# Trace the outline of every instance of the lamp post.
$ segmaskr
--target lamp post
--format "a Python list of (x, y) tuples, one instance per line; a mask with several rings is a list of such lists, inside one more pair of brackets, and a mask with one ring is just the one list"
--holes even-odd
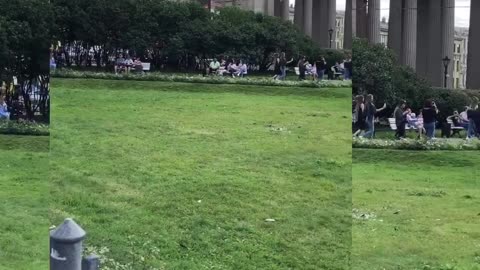
[(448, 67), (450, 63), (451, 59), (447, 56), (444, 56), (446, 57), (442, 59), (442, 60), (444, 67), (444, 88), (447, 88)]
[(329, 47), (332, 48), (332, 39), (333, 31), (335, 30), (332, 29), (330, 29), (328, 30), (330, 39), (330, 43)]

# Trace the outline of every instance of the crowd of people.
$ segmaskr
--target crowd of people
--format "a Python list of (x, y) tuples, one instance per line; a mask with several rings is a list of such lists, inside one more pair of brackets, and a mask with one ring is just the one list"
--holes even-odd
[(143, 65), (142, 61), (138, 58), (133, 59), (128, 55), (124, 58), (123, 54), (120, 54), (118, 58), (115, 60), (114, 69), (115, 74), (118, 74), (123, 72), (128, 74), (132, 71), (140, 73), (144, 72), (143, 71)]
[[(442, 122), (439, 118), (439, 110), (435, 101), (430, 99), (425, 101), (424, 106), (420, 109), (418, 115), (414, 113), (405, 100), (401, 100), (394, 109), (393, 116), (396, 125), (395, 134), (395, 139), (404, 139), (407, 125), (418, 132), (418, 138), (425, 136), (429, 139), (435, 138), (437, 125), (440, 121), (442, 129), (442, 135), (449, 137), (452, 127), (460, 127), (466, 130), (466, 138), (471, 139), (477, 136), (480, 138), (480, 115), (479, 100), (475, 98), (472, 104), (464, 107), (464, 110), (460, 113), (456, 110)], [(388, 107), (385, 103), (382, 108), (377, 109), (373, 101), (373, 95), (362, 96), (358, 94), (355, 98), (354, 118), (353, 116), (354, 127), (353, 134), (360, 137), (367, 138), (373, 138), (375, 134), (375, 115)]]
[(307, 60), (306, 56), (302, 56), (298, 62), (297, 65), (299, 72), (299, 80), (306, 80), (307, 76), (314, 80), (323, 80), (326, 73), (330, 79), (334, 79), (339, 76), (343, 76), (343, 80), (351, 80), (352, 72), (352, 68), (353, 68), (351, 59), (347, 59), (342, 61), (337, 61), (334, 65), (329, 68), (325, 59), (322, 55), (316, 60), (311, 62)]
[(228, 59), (229, 60), (221, 59), (219, 62), (217, 58), (214, 58), (210, 63), (203, 68), (204, 72), (204, 76), (208, 74), (218, 75), (223, 76), (227, 75), (233, 77), (245, 77), (248, 73), (248, 67), (246, 63), (242, 60)]

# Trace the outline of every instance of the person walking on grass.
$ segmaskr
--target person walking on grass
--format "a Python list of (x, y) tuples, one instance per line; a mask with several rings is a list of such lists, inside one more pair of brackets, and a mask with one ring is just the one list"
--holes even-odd
[(394, 111), (394, 116), (397, 129), (395, 134), (395, 138), (397, 139), (401, 139), (405, 138), (405, 127), (407, 123), (407, 114), (410, 112), (407, 110), (405, 110), (406, 105), (406, 101), (402, 100), (401, 100), (396, 107)]
[(280, 80), (284, 80), (286, 79), (286, 75), (287, 65), (288, 65), (293, 62), (293, 57), (291, 60), (287, 61), (285, 52), (282, 52), (280, 57), (279, 60), (280, 74), (279, 78)]
[(426, 135), (428, 139), (432, 139), (436, 137), (435, 136), (437, 117), (439, 111), (434, 101), (429, 99), (430, 100), (426, 100), (424, 107), (422, 111), (424, 122), (424, 127), (426, 131)]
[(361, 136), (362, 132), (364, 132), (366, 127), (365, 120), (365, 110), (364, 97), (361, 95), (357, 95), (355, 98), (354, 127), (354, 131), (355, 131), (353, 135), (354, 137)]
[(375, 130), (375, 126), (374, 122), (376, 113), (380, 112), (386, 109), (386, 104), (384, 103), (383, 107), (379, 109), (378, 110), (374, 104), (374, 98), (372, 94), (370, 94), (366, 96), (365, 103), (365, 117), (366, 121), (365, 126), (366, 124), (367, 131), (364, 135), (365, 138), (373, 138)]

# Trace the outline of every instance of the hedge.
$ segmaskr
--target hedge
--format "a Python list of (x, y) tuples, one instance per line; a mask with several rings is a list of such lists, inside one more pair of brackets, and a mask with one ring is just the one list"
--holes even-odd
[(351, 88), (351, 81), (323, 81), (319, 82), (313, 81), (286, 81), (274, 80), (270, 78), (258, 78), (254, 77), (238, 78), (211, 76), (204, 77), (200, 75), (195, 75), (191, 76), (187, 75), (153, 73), (137, 74), (125, 74), (117, 75), (113, 73), (84, 71), (77, 71), (65, 69), (52, 71), (51, 76), (55, 78), (67, 78), (90, 79), (122, 80), (143, 81), (183, 82), (188, 83), (228, 84), (247, 85), (272, 86), (291, 87), (327, 88)]
[(458, 139), (447, 139), (419, 140), (414, 139), (392, 140), (372, 139), (358, 138), (354, 137), (352, 143), (352, 147), (355, 148), (380, 149), (412, 150), (426, 150), (430, 151), (443, 150), (457, 151), (466, 150), (480, 150), (480, 140), (472, 140), (470, 141)]
[(49, 136), (49, 126), (44, 124), (26, 121), (10, 121), (0, 120), (0, 134), (26, 135), (39, 136)]

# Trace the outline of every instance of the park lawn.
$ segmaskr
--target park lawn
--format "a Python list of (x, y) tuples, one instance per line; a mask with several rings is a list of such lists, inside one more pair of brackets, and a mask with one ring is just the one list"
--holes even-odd
[(353, 237), (352, 264), (354, 269), (462, 269), (469, 270), (480, 269), (480, 189), (479, 176), (480, 152), (456, 152), (438, 151), (434, 152), (354, 149), (352, 174), (354, 219), (353, 224)]
[(48, 264), (48, 191), (49, 185), (48, 160), (49, 140), (48, 136), (26, 136), (0, 135), (0, 162), (2, 170), (0, 176), (0, 269), (5, 270), (18, 269), (29, 270), (48, 269)]
[(52, 83), (51, 176), (53, 187), (51, 222), (56, 225), (66, 217), (74, 217), (88, 233), (87, 245), (96, 249), (109, 248), (106, 256), (122, 264), (135, 261), (134, 269), (140, 269), (139, 256), (143, 256), (146, 264), (162, 269), (349, 269), (351, 241), (351, 180), (350, 89), (321, 89), (147, 82), (94, 80), (70, 80), (54, 79)]

